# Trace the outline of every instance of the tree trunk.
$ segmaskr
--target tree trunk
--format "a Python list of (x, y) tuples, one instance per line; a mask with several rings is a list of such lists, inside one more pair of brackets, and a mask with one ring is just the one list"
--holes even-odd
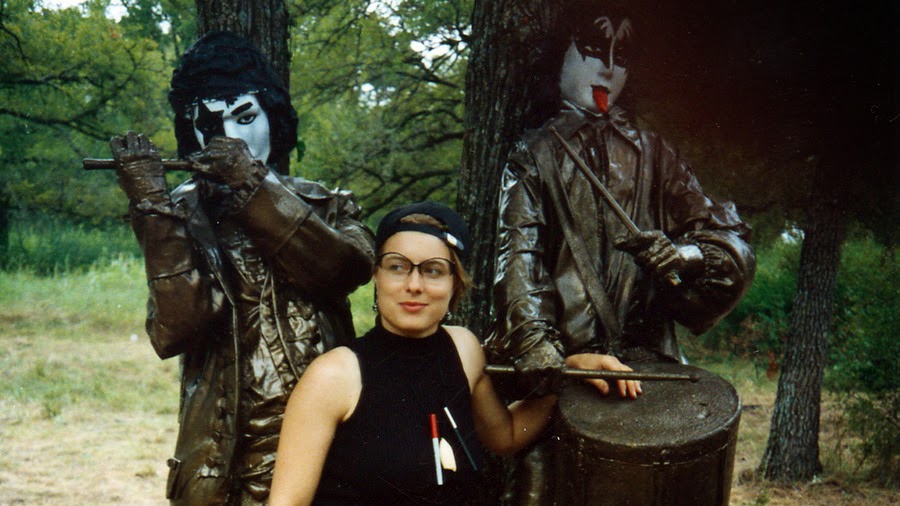
[[(496, 226), (500, 178), (510, 150), (527, 126), (533, 126), (539, 107), (534, 97), (541, 96), (541, 76), (556, 69), (541, 67), (541, 47), (558, 22), (563, 3), (537, 0), (476, 0), (473, 7), (472, 32), (465, 90), (465, 132), (461, 168), (458, 183), (457, 208), (470, 227), (473, 241), (468, 264), (470, 273), (477, 284), (460, 306), (458, 319), (483, 340), (488, 334), (492, 320), (492, 289), (496, 251)], [(512, 463), (489, 457), (485, 463), (485, 485), (474, 504), (488, 506), (509, 503), (509, 488), (512, 484)]]
[(789, 324), (787, 348), (778, 387), (768, 442), (759, 470), (766, 479), (785, 482), (808, 481), (821, 471), (818, 444), (822, 380), (827, 356), (828, 336), (832, 315), (836, 281), (840, 260), (840, 251), (846, 226), (846, 218), (839, 197), (828, 198), (824, 196), (836, 194), (827, 176), (820, 174), (811, 203), (808, 207), (804, 241), (802, 246), (795, 294)]
[(469, 263), (470, 273), (478, 283), (460, 309), (460, 320), (481, 337), (486, 336), (491, 319), (491, 298), (495, 252), (496, 225), (500, 176), (511, 148), (535, 113), (535, 97), (540, 95), (541, 74), (551, 70), (540, 66), (541, 47), (558, 22), (562, 3), (533, 0), (476, 0), (473, 9), (471, 50), (466, 76), (465, 133), (457, 199), (458, 210), (470, 227), (473, 240)]
[[(251, 41), (268, 57), (278, 76), (283, 80), (285, 87), (289, 89), (289, 71), (291, 54), (288, 46), (290, 19), (284, 0), (196, 0), (198, 38), (209, 31), (222, 30), (236, 33)], [(277, 164), (279, 173), (287, 174), (289, 161), (286, 155), (283, 160), (279, 160)]]

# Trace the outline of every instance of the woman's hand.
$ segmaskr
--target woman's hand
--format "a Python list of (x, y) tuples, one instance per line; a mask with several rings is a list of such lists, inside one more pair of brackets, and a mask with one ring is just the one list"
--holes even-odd
[[(618, 371), (632, 371), (631, 368), (623, 364), (614, 356), (592, 353), (584, 353), (569, 356), (565, 360), (566, 365), (571, 368), (595, 370)], [(635, 380), (617, 380), (616, 382), (619, 393), (621, 397), (628, 397), (634, 399), (642, 393), (640, 382)], [(609, 394), (610, 386), (606, 381), (601, 379), (586, 379), (585, 381), (594, 385), (599, 391), (605, 395)]]

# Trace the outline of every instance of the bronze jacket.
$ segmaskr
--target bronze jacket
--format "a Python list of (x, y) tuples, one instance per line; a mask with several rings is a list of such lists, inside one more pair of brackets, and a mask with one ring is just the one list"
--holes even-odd
[(373, 262), (373, 234), (358, 220), (360, 210), (349, 192), (330, 191), (318, 184), (272, 173), (235, 191), (199, 178), (188, 181), (172, 192), (174, 208), (141, 209), (140, 204), (131, 207), (132, 225), (144, 253), (149, 287), (147, 331), (160, 358), (182, 356), (182, 383), (179, 431), (174, 458), (169, 460), (170, 470), (166, 496), (175, 504), (216, 504), (261, 503), (267, 498), (284, 407), (301, 373), (317, 355), (354, 337), (347, 295), (370, 278)]
[[(655, 133), (639, 130), (629, 124), (621, 110), (613, 109), (608, 122), (567, 108), (540, 128), (527, 132), (514, 149), (502, 178), (499, 207), (498, 250), (494, 294), (497, 328), (486, 344), (495, 358), (514, 359), (537, 345), (552, 344), (562, 356), (585, 351), (615, 354), (625, 358), (681, 359), (674, 334), (674, 321), (699, 334), (710, 328), (736, 305), (750, 285), (755, 269), (755, 256), (745, 240), (749, 231), (730, 203), (719, 204), (704, 193), (686, 162)], [(578, 151), (641, 230), (662, 230), (675, 244), (696, 244), (705, 256), (702, 272), (682, 273), (682, 284), (673, 287), (641, 271), (630, 255), (613, 248), (628, 233), (548, 130), (551, 125)], [(545, 173), (558, 178), (575, 230), (589, 253), (589, 262), (599, 279), (621, 333), (616, 336), (601, 322), (589, 299), (547, 188), (538, 168), (542, 165)], [(609, 163), (596, 163), (605, 156)]]

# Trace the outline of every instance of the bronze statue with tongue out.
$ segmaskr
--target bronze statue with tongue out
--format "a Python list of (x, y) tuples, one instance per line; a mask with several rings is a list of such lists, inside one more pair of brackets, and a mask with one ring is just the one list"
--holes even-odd
[[(549, 371), (560, 368), (566, 355), (589, 352), (615, 355), (626, 361), (681, 362), (674, 329), (676, 321), (698, 334), (708, 330), (736, 306), (752, 282), (756, 258), (746, 241), (749, 231), (730, 203), (720, 203), (705, 194), (687, 162), (656, 133), (636, 127), (619, 104), (628, 76), (628, 49), (635, 32), (628, 17), (579, 13), (566, 17), (572, 20), (566, 45), (559, 48), (559, 111), (539, 128), (527, 131), (512, 152), (502, 176), (498, 226), (498, 252), (494, 290), (496, 328), (485, 345), (496, 361), (514, 363), (524, 390), (541, 394), (559, 382), (547, 381)], [(548, 446), (540, 444), (522, 460), (517, 478), (517, 504), (547, 504)], [(611, 206), (591, 180), (600, 181), (630, 220), (631, 226)]]

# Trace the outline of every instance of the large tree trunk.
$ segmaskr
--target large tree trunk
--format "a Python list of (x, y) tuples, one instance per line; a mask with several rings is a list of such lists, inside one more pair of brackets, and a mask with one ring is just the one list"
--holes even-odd
[[(212, 30), (223, 30), (236, 33), (253, 42), (269, 59), (279, 77), (283, 80), (285, 87), (289, 89), (290, 50), (288, 46), (290, 19), (284, 0), (196, 0), (198, 37)], [(286, 155), (283, 160), (277, 161), (278, 171), (283, 174), (287, 174), (289, 161)]]
[(471, 51), (466, 77), (465, 135), (457, 199), (458, 210), (471, 228), (473, 243), (469, 264), (471, 273), (477, 284), (461, 307), (460, 319), (479, 336), (484, 337), (489, 328), (495, 247), (495, 233), (500, 175), (511, 148), (535, 113), (534, 97), (540, 95), (541, 74), (553, 70), (539, 67), (541, 47), (557, 22), (563, 3), (535, 0), (476, 0), (473, 10)]
[[(477, 284), (460, 307), (458, 319), (482, 338), (487, 337), (492, 320), (492, 289), (496, 251), (496, 226), (500, 177), (510, 150), (527, 126), (534, 126), (539, 106), (533, 98), (541, 95), (541, 75), (554, 70), (540, 67), (541, 47), (558, 22), (563, 3), (537, 0), (476, 0), (473, 8), (471, 49), (466, 76), (465, 133), (461, 169), (458, 184), (457, 208), (470, 227), (473, 241), (468, 264), (470, 273)], [(511, 484), (511, 463), (489, 458), (484, 469), (488, 479), (475, 504), (489, 506), (509, 503), (508, 488)]]
[(846, 226), (846, 219), (840, 197), (835, 196), (833, 181), (823, 174), (819, 176), (808, 211), (797, 279), (797, 286), (790, 318), (787, 347), (779, 383), (767, 446), (759, 470), (765, 478), (778, 481), (808, 481), (821, 471), (818, 444), (822, 380), (827, 356), (828, 335), (832, 314), (836, 281), (840, 260), (840, 251)]

